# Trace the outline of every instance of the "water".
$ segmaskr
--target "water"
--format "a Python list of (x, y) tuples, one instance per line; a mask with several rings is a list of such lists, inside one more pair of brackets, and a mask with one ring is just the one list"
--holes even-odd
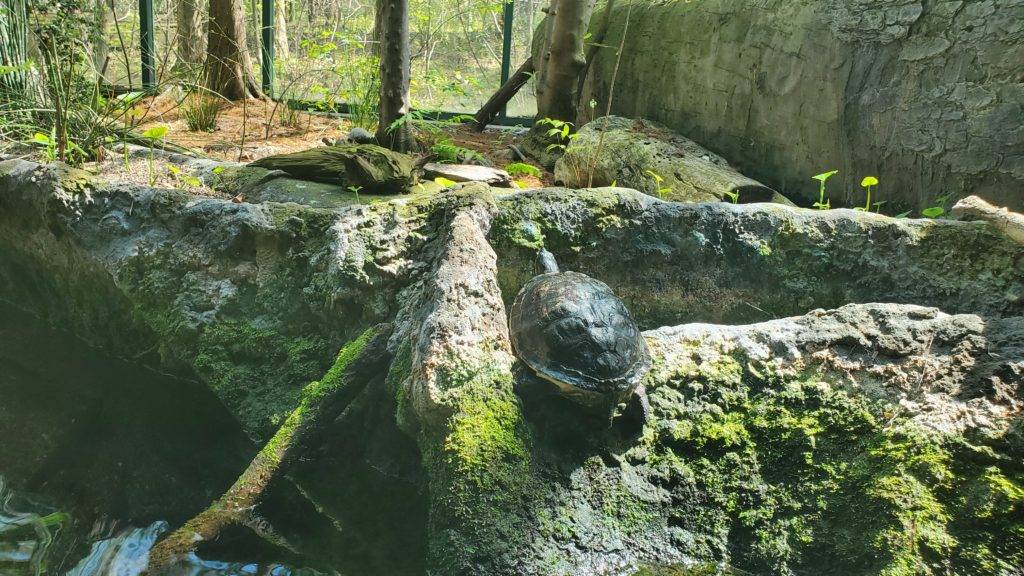
[[(257, 450), (216, 398), (200, 384), (106, 356), (73, 337), (41, 324), (36, 319), (7, 305), (0, 305), (0, 570), (0, 575), (44, 574), (137, 576), (145, 567), (149, 549), (160, 534), (194, 515), (223, 492)], [(173, 575), (300, 574), (272, 562), (254, 563), (210, 562), (195, 557), (171, 570)]]
[[(218, 399), (201, 383), (105, 355), (79, 340), (0, 302), (0, 576), (54, 575), (85, 576), (135, 576), (144, 569), (150, 548), (163, 532), (179, 526), (215, 501), (248, 465), (257, 450)], [(393, 407), (375, 397), (366, 402), (374, 408), (350, 419), (338, 419), (328, 436), (333, 440), (292, 471), (302, 490), (287, 478), (272, 483), (258, 508), (241, 524), (229, 526), (216, 541), (204, 542), (198, 554), (167, 571), (167, 576), (305, 576), (313, 574), (356, 574), (423, 575), (427, 501), (422, 495), (416, 445), (394, 427)], [(272, 543), (257, 533), (273, 533)]]

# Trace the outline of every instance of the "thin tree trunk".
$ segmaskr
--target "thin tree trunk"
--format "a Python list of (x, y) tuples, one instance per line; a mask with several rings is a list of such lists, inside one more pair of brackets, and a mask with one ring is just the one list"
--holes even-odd
[(383, 8), (383, 43), (380, 64), (381, 83), (379, 109), (379, 122), (376, 138), (383, 145), (395, 151), (408, 151), (415, 148), (415, 141), (410, 123), (406, 121), (399, 122), (410, 110), (409, 84), (410, 76), (410, 61), (408, 15), (409, 0), (381, 0), (379, 6)]
[(604, 47), (603, 44), (610, 26), (611, 14), (615, 5), (615, 0), (608, 0), (605, 4), (600, 25), (597, 32), (590, 40), (590, 44), (586, 50), (585, 64), (578, 76), (576, 91), (574, 98), (574, 108), (579, 111), (580, 108), (579, 103), (590, 67), (595, 59), (600, 49)]
[(178, 0), (176, 17), (177, 25), (176, 54), (179, 65), (191, 66), (201, 64), (205, 50), (205, 42), (202, 28), (203, 22), (201, 0)]
[(287, 59), (290, 54), (287, 25), (287, 0), (277, 0), (275, 7), (275, 57), (278, 59)]
[(243, 0), (210, 0), (209, 9), (209, 25), (207, 58), (206, 67), (208, 88), (231, 100), (238, 100), (246, 98), (262, 98), (263, 94), (254, 74), (246, 43), (246, 33)]
[(111, 19), (111, 15), (106, 5), (105, 0), (95, 0), (93, 4), (94, 6), (94, 25), (91, 34), (92, 63), (96, 74), (101, 77), (101, 80), (106, 80), (107, 65), (109, 54), (109, 46), (106, 39), (106, 31)]
[(489, 99), (479, 110), (474, 117), (475, 126), (478, 131), (483, 130), (528, 81), (533, 74), (534, 69), (532, 57), (529, 57), (513, 74)]
[(575, 98), (578, 77), (586, 65), (584, 50), (584, 38), (594, 4), (593, 0), (553, 0), (554, 14), (549, 14), (551, 25), (550, 41), (541, 85), (538, 89), (538, 118), (549, 118), (567, 121), (575, 121)]

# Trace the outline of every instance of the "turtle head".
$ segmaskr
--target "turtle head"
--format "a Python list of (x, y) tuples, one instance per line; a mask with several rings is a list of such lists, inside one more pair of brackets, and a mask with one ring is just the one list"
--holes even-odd
[(553, 254), (544, 248), (541, 248), (538, 253), (536, 263), (537, 273), (541, 274), (548, 273), (558, 273), (559, 269), (557, 263)]

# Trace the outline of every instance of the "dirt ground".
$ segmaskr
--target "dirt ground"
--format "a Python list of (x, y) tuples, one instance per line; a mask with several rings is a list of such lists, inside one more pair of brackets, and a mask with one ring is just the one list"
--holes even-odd
[[(172, 96), (162, 96), (139, 105), (140, 115), (144, 121), (137, 129), (141, 132), (158, 125), (168, 125), (167, 141), (196, 151), (218, 159), (237, 162), (248, 162), (267, 156), (292, 152), (323, 145), (325, 139), (333, 140), (343, 138), (352, 127), (348, 120), (332, 115), (285, 110), (285, 105), (271, 101), (256, 101), (225, 103), (221, 108), (217, 120), (217, 129), (211, 132), (197, 132), (189, 131), (180, 108)], [(452, 125), (434, 124), (432, 129), (422, 131), (421, 135), (428, 145), (435, 140), (447, 138), (455, 144), (478, 152), (499, 168), (518, 160), (510, 145), (514, 146), (522, 130), (492, 129), (479, 133), (467, 125)], [(543, 170), (540, 178), (524, 176), (517, 179), (518, 184), (524, 188), (550, 185), (553, 175)]]

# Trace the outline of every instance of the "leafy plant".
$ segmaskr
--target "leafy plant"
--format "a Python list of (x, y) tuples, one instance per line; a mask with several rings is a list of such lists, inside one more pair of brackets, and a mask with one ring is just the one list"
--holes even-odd
[(150, 128), (143, 132), (142, 137), (146, 139), (150, 142), (147, 164), (149, 185), (153, 186), (156, 180), (153, 171), (154, 147), (161, 144), (169, 130), (168, 126), (164, 125), (159, 125)]
[(866, 199), (865, 206), (856, 208), (856, 210), (870, 212), (872, 204), (871, 201), (872, 187), (879, 184), (877, 177), (871, 176), (865, 176), (861, 182), (861, 186), (866, 189)]
[(731, 191), (727, 190), (722, 193), (734, 204), (738, 204), (740, 197), (740, 191)]
[(197, 188), (202, 186), (202, 181), (198, 178), (192, 175), (183, 172), (180, 167), (170, 164), (167, 167), (169, 174), (174, 178), (175, 182), (190, 188)]
[(838, 173), (838, 170), (833, 170), (813, 176), (812, 178), (819, 181), (819, 201), (813, 204), (813, 206), (821, 210), (827, 210), (831, 208), (830, 199), (826, 199), (826, 184), (827, 180)]
[(541, 126), (549, 126), (545, 133), (548, 138), (554, 141), (545, 148), (549, 151), (564, 151), (568, 144), (579, 136), (572, 131), (574, 125), (570, 122), (549, 118), (543, 118), (537, 122)]
[(664, 199), (669, 192), (671, 192), (671, 188), (669, 187), (662, 186), (664, 180), (662, 176), (651, 170), (646, 170), (645, 173), (653, 178), (655, 185), (656, 192), (660, 199)]
[(516, 163), (512, 163), (505, 166), (505, 170), (514, 178), (528, 176), (538, 178), (543, 174), (538, 167), (526, 163), (518, 162)]
[(56, 138), (38, 132), (33, 135), (32, 143), (43, 147), (44, 153), (44, 157), (47, 162), (52, 162), (57, 159), (56, 146)]
[(936, 198), (934, 205), (924, 209), (921, 212), (922, 216), (932, 219), (938, 218), (944, 216), (947, 211), (947, 206), (950, 198), (949, 194), (945, 194)]

